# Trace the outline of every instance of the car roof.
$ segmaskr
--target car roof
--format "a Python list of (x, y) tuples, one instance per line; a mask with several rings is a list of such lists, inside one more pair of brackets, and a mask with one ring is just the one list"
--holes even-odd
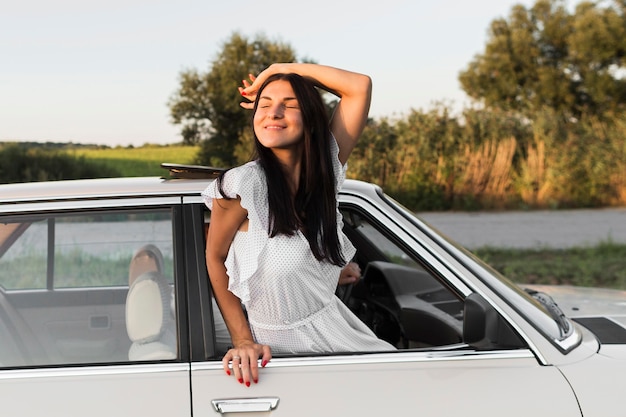
[[(162, 177), (124, 177), (117, 178), (67, 180), (4, 184), (0, 185), (0, 204), (34, 203), (35, 202), (100, 199), (105, 198), (127, 198), (167, 196), (198, 195), (215, 179), (166, 178)], [(370, 195), (376, 192), (376, 185), (354, 180), (346, 180), (342, 189), (343, 192)]]
[(115, 197), (173, 196), (188, 195), (197, 195), (213, 181), (212, 179), (168, 179), (160, 177), (128, 177), (126, 178), (115, 178), (72, 180), (19, 183), (0, 185), (0, 204), (9, 203), (19, 203), (84, 199)]

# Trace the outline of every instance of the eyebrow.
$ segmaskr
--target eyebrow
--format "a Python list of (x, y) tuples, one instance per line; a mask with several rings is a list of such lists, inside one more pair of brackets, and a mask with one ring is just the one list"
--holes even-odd
[[(286, 97), (282, 99), (283, 102), (296, 100), (297, 102), (297, 98), (295, 97)], [(258, 98), (260, 99), (258, 100), (268, 100), (273, 101), (273, 98), (269, 96), (262, 96)]]

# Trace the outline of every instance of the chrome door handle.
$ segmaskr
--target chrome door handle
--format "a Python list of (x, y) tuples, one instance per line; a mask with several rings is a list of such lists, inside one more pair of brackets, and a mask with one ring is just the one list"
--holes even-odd
[(250, 412), (268, 412), (276, 408), (279, 401), (279, 397), (262, 397), (258, 398), (244, 398), (224, 399), (212, 400), (213, 406), (216, 412), (223, 413)]

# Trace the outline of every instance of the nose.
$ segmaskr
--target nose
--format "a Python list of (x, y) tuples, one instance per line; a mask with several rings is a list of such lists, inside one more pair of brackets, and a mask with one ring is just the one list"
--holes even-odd
[(283, 115), (282, 106), (278, 105), (272, 105), (268, 112), (268, 117), (271, 119), (279, 119), (283, 117)]

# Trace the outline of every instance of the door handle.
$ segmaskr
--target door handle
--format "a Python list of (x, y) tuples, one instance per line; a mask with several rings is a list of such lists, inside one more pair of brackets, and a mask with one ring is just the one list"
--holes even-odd
[(279, 397), (260, 397), (258, 398), (246, 398), (222, 399), (212, 400), (212, 404), (215, 410), (220, 413), (253, 412), (268, 412), (275, 409), (279, 402)]

